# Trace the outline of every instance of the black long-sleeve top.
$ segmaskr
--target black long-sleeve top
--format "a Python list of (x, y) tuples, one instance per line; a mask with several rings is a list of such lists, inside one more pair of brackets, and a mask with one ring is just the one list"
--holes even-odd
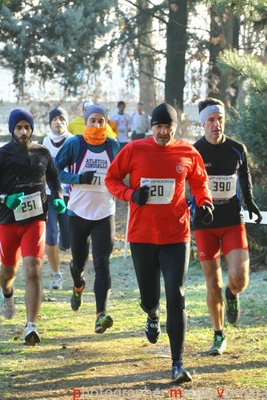
[[(23, 192), (26, 196), (40, 191), (41, 200), (43, 207), (43, 213), (39, 215), (21, 221), (23, 224), (37, 219), (41, 220), (45, 220), (47, 216), (47, 201), (45, 188), (47, 183), (51, 191), (52, 198), (63, 198), (59, 175), (49, 151), (45, 146), (30, 142), (28, 146), (23, 146), (17, 143), (12, 139), (10, 142), (0, 148), (0, 194), (5, 194), (9, 195)], [(15, 222), (14, 211), (10, 209), (4, 204), (0, 204), (0, 224), (9, 224)]]
[(204, 136), (193, 145), (202, 156), (210, 182), (209, 186), (213, 194), (214, 212), (214, 221), (209, 225), (204, 225), (201, 220), (199, 212), (196, 206), (193, 222), (193, 229), (217, 228), (241, 224), (244, 224), (244, 218), (242, 212), (241, 200), (245, 203), (253, 197), (251, 177), (247, 159), (247, 150), (245, 145), (224, 135), (221, 143), (215, 145), (208, 142)]

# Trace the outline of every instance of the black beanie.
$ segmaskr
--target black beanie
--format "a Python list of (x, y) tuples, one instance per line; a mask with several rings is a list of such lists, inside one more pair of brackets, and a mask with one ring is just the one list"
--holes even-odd
[(170, 125), (177, 127), (178, 123), (176, 110), (170, 105), (166, 103), (162, 103), (155, 108), (152, 113), (151, 122), (151, 127), (155, 125), (163, 124)]
[(50, 111), (49, 116), (49, 124), (51, 125), (52, 120), (57, 116), (62, 116), (68, 125), (68, 115), (66, 111), (66, 110), (59, 106)]

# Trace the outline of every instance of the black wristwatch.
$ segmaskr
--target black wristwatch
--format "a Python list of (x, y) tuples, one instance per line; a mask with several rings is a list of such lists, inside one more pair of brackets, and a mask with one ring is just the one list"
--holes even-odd
[(7, 194), (0, 194), (0, 204), (5, 204), (6, 198), (7, 198)]

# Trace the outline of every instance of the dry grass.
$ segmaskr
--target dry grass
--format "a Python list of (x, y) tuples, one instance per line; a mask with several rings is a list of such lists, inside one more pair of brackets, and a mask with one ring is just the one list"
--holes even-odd
[[(267, 373), (267, 330), (266, 326), (267, 316), (267, 275), (265, 271), (253, 272), (249, 288), (241, 295), (242, 315), (238, 327), (226, 326), (228, 345), (227, 350), (222, 357), (209, 357), (206, 352), (212, 341), (212, 329), (205, 302), (205, 287), (203, 275), (198, 263), (194, 263), (190, 266), (187, 282), (186, 302), (188, 318), (188, 325), (184, 360), (186, 367), (193, 375), (193, 382), (179, 387), (172, 384), (170, 380), (171, 361), (168, 340), (165, 329), (165, 298), (162, 290), (162, 334), (158, 345), (152, 345), (147, 342), (144, 335), (144, 327), (145, 317), (138, 304), (139, 297), (131, 257), (123, 258), (123, 235), (126, 221), (122, 219), (111, 261), (113, 284), (108, 310), (114, 317), (114, 326), (102, 335), (94, 334), (95, 310), (93, 287), (93, 273), (90, 261), (86, 273), (87, 284), (84, 303), (78, 312), (72, 312), (69, 301), (72, 287), (68, 266), (70, 254), (62, 254), (62, 269), (64, 276), (64, 285), (61, 291), (48, 290), (51, 277), (50, 268), (45, 260), (43, 271), (44, 296), (38, 324), (38, 329), (42, 338), (41, 344), (33, 348), (22, 346), (25, 317), (24, 294), (24, 280), (20, 269), (15, 286), (17, 312), (13, 320), (4, 320), (1, 316), (0, 339), (0, 399), (27, 399), (34, 400), (53, 399), (68, 400), (77, 398), (84, 399), (164, 399), (181, 397), (185, 399), (227, 399), (244, 398), (252, 400), (267, 397)], [(122, 215), (125, 216), (125, 207)]]

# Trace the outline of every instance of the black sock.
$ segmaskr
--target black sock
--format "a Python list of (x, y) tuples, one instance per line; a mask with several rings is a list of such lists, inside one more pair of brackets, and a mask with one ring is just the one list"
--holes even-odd
[(235, 300), (236, 296), (232, 293), (229, 287), (227, 287), (226, 290), (226, 298), (230, 300)]
[(214, 335), (219, 336), (223, 336), (223, 330), (219, 330), (219, 331), (214, 330)]
[(156, 308), (152, 309), (152, 310), (148, 312), (148, 317), (154, 321), (158, 319), (159, 317), (159, 308), (154, 309)]
[(9, 297), (10, 299), (13, 295), (13, 288), (10, 294), (6, 294), (3, 292), (4, 297), (8, 299)]
[(172, 362), (172, 366), (173, 366), (177, 363), (183, 364), (182, 363), (182, 362), (181, 358), (176, 358), (174, 359), (173, 357)]

